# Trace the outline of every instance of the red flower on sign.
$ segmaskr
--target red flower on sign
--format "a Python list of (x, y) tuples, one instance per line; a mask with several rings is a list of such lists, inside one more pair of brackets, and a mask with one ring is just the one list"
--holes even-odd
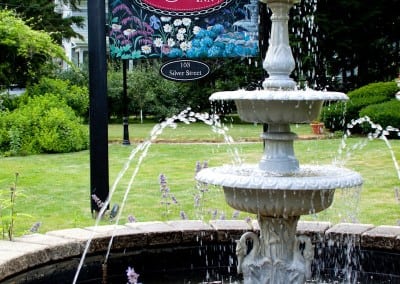
[(142, 2), (155, 8), (168, 11), (185, 12), (189, 12), (205, 10), (219, 5), (227, 0), (142, 0)]

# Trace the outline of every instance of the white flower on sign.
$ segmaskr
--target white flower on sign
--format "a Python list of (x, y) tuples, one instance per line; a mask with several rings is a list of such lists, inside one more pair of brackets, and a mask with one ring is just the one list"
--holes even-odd
[(175, 40), (171, 38), (170, 37), (167, 41), (168, 46), (171, 47), (175, 46)]
[(160, 38), (155, 38), (153, 42), (155, 46), (159, 48), (162, 47), (163, 43), (162, 39)]
[(182, 51), (186, 51), (191, 48), (191, 42), (184, 41), (186, 42), (182, 42), (180, 45), (180, 47)]
[(150, 54), (151, 52), (151, 46), (149, 45), (144, 45), (141, 47), (141, 51), (145, 54)]
[(197, 35), (201, 30), (201, 27), (197, 26), (194, 26), (193, 29), (193, 34)]
[(182, 23), (185, 27), (186, 25), (186, 27), (191, 25), (191, 19), (189, 18), (184, 18), (182, 19)]
[(173, 26), (177, 26), (175, 27), (182, 25), (182, 20), (180, 19), (175, 19), (173, 24), (175, 25)]
[(164, 32), (168, 33), (172, 32), (173, 29), (171, 25), (169, 24), (167, 24), (163, 26)]

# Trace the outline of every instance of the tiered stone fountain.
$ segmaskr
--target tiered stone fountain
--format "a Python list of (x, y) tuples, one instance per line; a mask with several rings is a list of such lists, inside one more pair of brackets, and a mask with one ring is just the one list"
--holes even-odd
[[(262, 134), (262, 138), (265, 142), (265, 150), (258, 165), (230, 165), (202, 170), (195, 178), (199, 181), (223, 187), (227, 203), (235, 209), (257, 214), (260, 230), (259, 236), (252, 232), (245, 233), (237, 242), (238, 272), (243, 273), (244, 283), (271, 283), (275, 284), (303, 283), (311, 277), (311, 265), (314, 255), (314, 250), (310, 238), (303, 236), (296, 236), (296, 226), (301, 215), (316, 213), (328, 208), (333, 200), (335, 189), (356, 187), (362, 185), (362, 177), (357, 173), (344, 168), (332, 166), (300, 166), (293, 149), (293, 142), (298, 136), (290, 131), (290, 123), (308, 123), (317, 118), (324, 101), (348, 100), (345, 94), (336, 92), (305, 90), (297, 90), (295, 81), (288, 77), (295, 67), (295, 62), (289, 45), (288, 26), (288, 12), (298, 0), (260, 0), (267, 3), (272, 12), (272, 28), (268, 51), (263, 65), (269, 76), (263, 83), (263, 89), (252, 91), (241, 90), (215, 93), (209, 99), (213, 101), (234, 100), (240, 117), (243, 121), (255, 123), (268, 124), (268, 131)], [(252, 242), (252, 247), (249, 253), (248, 242), (249, 238)]]

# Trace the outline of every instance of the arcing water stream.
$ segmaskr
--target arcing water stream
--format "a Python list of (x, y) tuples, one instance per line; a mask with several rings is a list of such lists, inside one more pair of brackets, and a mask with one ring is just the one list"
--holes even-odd
[[(134, 169), (127, 187), (125, 190), (121, 206), (115, 219), (115, 225), (118, 225), (129, 194), (132, 188), (133, 183), (140, 169), (141, 165), (147, 154), (150, 147), (157, 137), (162, 134), (165, 128), (177, 128), (177, 121), (188, 124), (199, 121), (211, 126), (213, 131), (219, 134), (223, 135), (225, 143), (229, 144), (233, 143), (233, 138), (226, 134), (227, 129), (221, 123), (218, 116), (210, 115), (206, 113), (196, 113), (191, 111), (191, 108), (188, 108), (177, 115), (171, 117), (160, 123), (155, 125), (151, 131), (148, 139), (136, 146), (132, 151), (123, 167), (117, 176), (111, 188), (109, 196), (102, 206), (95, 221), (95, 226), (98, 226), (107, 209), (119, 183), (128, 170), (136, 156), (140, 153)], [(77, 282), (80, 272), (94, 236), (94, 230), (86, 245), (74, 277), (73, 284)], [(109, 241), (108, 249), (105, 256), (104, 264), (106, 264), (111, 250), (114, 234)], [(240, 157), (237, 153), (233, 157)]]

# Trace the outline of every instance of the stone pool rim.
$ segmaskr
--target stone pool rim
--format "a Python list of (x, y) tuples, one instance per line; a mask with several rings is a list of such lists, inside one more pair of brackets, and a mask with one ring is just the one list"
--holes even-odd
[[(231, 243), (238, 239), (246, 231), (259, 231), (258, 223), (254, 220), (250, 223), (240, 220), (216, 220), (205, 222), (198, 220), (180, 220), (164, 222), (160, 221), (130, 223), (123, 225), (109, 225), (93, 227), (65, 229), (47, 232), (43, 234), (36, 233), (19, 237), (12, 241), (0, 240), (0, 282), (31, 269), (57, 261), (79, 257), (83, 253), (88, 240), (93, 237), (89, 250), (88, 255), (105, 252), (108, 246), (110, 238), (114, 235), (112, 250), (149, 248), (160, 246), (183, 246), (194, 243), (203, 244), (214, 242)], [(328, 242), (343, 243), (350, 239), (353, 244), (362, 248), (395, 252), (400, 254), (400, 226), (396, 226), (346, 223), (333, 224), (329, 222), (309, 221), (299, 221), (296, 233), (309, 236), (314, 243)]]

